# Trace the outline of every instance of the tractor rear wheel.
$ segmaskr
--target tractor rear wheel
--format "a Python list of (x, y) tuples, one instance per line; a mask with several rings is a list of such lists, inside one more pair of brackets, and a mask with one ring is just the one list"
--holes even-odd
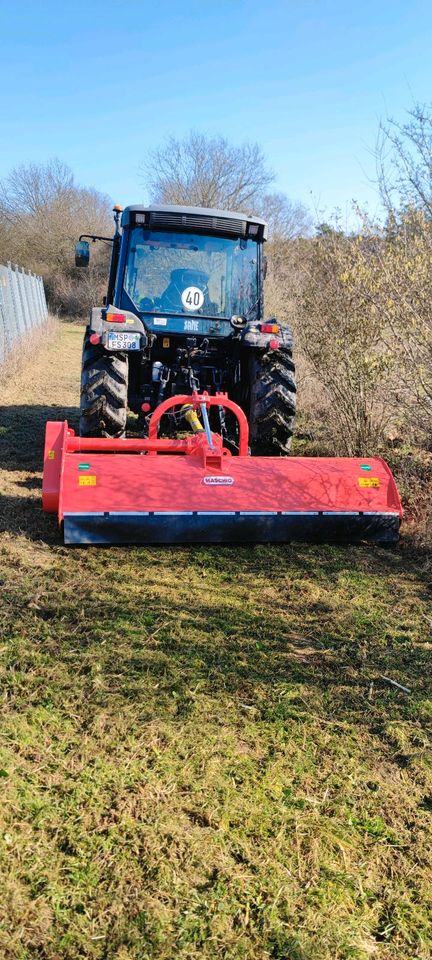
[(102, 346), (91, 344), (87, 330), (84, 341), (82, 361), (80, 418), (80, 436), (85, 437), (102, 437), (117, 438), (123, 436), (125, 431), (127, 414), (128, 377), (128, 360), (126, 354), (109, 354)]
[(251, 358), (250, 373), (250, 399), (249, 412), (250, 442), (252, 453), (259, 456), (282, 456), (289, 452), (293, 433), (296, 407), (296, 392), (295, 369), (291, 350), (284, 346), (278, 349), (256, 354)]

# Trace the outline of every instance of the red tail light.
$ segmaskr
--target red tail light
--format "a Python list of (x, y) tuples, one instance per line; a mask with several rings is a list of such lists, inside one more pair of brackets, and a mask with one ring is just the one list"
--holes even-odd
[(126, 318), (125, 314), (121, 313), (107, 313), (106, 317), (106, 321), (112, 323), (112, 322), (117, 323), (124, 323), (126, 322)]
[(92, 333), (89, 338), (90, 342), (92, 345), (96, 345), (100, 343), (100, 338), (99, 334), (95, 333)]
[(270, 348), (275, 350), (279, 348), (280, 344), (280, 343), (279, 339), (275, 338), (272, 338), (269, 342), (269, 346)]
[(279, 324), (273, 323), (262, 323), (260, 326), (261, 333), (276, 334), (280, 333), (280, 328)]

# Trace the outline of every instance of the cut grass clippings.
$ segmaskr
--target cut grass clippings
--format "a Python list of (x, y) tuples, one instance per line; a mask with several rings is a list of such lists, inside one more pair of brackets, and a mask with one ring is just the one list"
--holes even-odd
[[(431, 586), (423, 555), (368, 547), (275, 546), (65, 549), (52, 517), (44, 517), (39, 506), (44, 420), (66, 416), (76, 426), (82, 329), (64, 325), (57, 340), (20, 380), (5, 385), (1, 418), (0, 581), (3, 716), (0, 741), (1, 857), (0, 956), (6, 960), (172, 960), (241, 960), (428, 960), (430, 953), (432, 775), (427, 733), (432, 713), (429, 663), (432, 640)], [(386, 676), (411, 689), (409, 695), (385, 681)]]

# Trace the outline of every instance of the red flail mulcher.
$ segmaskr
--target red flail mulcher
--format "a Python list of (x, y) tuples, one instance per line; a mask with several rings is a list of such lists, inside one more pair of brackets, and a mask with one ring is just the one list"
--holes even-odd
[[(43, 510), (57, 514), (66, 545), (228, 542), (352, 542), (371, 541), (386, 545), (397, 542), (402, 513), (399, 493), (388, 465), (380, 458), (334, 458), (249, 456), (248, 423), (244, 411), (221, 392), (213, 396), (195, 393), (167, 398), (152, 414), (147, 438), (93, 438), (76, 436), (66, 422), (47, 422), (43, 479)], [(211, 406), (221, 407), (235, 415), (238, 425), (238, 455), (233, 456), (219, 435), (210, 430), (208, 411)], [(193, 432), (183, 438), (158, 438), (161, 417), (178, 406)]]

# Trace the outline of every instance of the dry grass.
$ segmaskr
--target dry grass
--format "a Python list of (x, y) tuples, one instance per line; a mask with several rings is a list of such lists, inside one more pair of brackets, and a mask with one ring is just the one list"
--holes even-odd
[(404, 506), (403, 538), (400, 549), (407, 551), (413, 551), (413, 555), (417, 560), (421, 557), (425, 568), (432, 569), (432, 452), (408, 443), (404, 444), (399, 440), (383, 451), (396, 477)]
[(28, 374), (35, 357), (44, 352), (47, 346), (58, 337), (58, 317), (50, 313), (45, 323), (38, 328), (31, 331), (23, 338), (15, 342), (13, 349), (7, 356), (2, 364), (0, 362), (0, 383), (2, 387), (2, 396), (4, 386), (11, 381), (15, 381), (23, 371), (28, 380)]
[[(432, 780), (427, 732), (432, 713), (428, 667), (432, 637), (431, 593), (424, 554), (406, 550), (301, 547), (66, 549), (60, 543), (54, 521), (39, 510), (43, 424), (48, 415), (76, 420), (81, 330), (63, 325), (60, 338), (18, 381), (5, 387), (1, 420), (0, 576), (3, 712), (0, 744), (2, 880), (0, 956), (6, 960), (172, 960), (276, 960), (427, 960), (430, 955), (431, 844)], [(408, 696), (381, 677), (388, 676), (412, 688)]]

